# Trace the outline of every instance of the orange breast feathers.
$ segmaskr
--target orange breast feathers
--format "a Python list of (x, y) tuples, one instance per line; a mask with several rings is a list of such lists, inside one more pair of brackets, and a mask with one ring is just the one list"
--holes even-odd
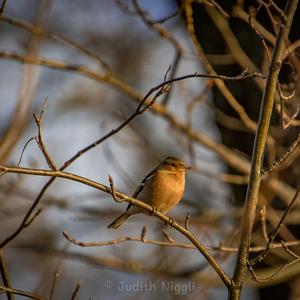
[[(157, 171), (149, 180), (149, 184), (146, 185), (137, 198), (152, 206), (156, 207), (160, 212), (165, 213), (169, 211), (177, 205), (177, 204), (182, 198), (184, 192), (185, 178), (185, 172), (174, 172), (163, 170), (165, 171)], [(156, 191), (160, 191), (159, 193)]]

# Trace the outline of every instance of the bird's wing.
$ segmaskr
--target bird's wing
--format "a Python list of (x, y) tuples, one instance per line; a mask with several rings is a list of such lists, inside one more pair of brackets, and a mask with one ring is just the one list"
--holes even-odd
[[(132, 198), (138, 198), (136, 197), (140, 194), (144, 187), (146, 183), (155, 173), (156, 169), (153, 170), (148, 174), (146, 176), (136, 189), (132, 196)], [(126, 210), (127, 212), (132, 205), (129, 203)]]

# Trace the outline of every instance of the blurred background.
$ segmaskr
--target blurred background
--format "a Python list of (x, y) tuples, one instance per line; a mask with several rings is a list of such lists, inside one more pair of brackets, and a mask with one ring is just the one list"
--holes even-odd
[[(285, 1), (228, 1), (224, 3), (213, 1), (151, 1), (7, 0), (0, 21), (0, 164), (18, 165), (25, 144), (38, 133), (32, 114), (41, 112), (46, 99), (44, 110), (43, 135), (47, 150), (58, 166), (126, 120), (136, 109), (138, 103), (149, 90), (163, 82), (165, 74), (169, 79), (189, 74), (213, 72), (234, 77), (245, 70), (268, 74), (268, 54), (272, 51)], [(237, 245), (256, 125), (264, 83), (262, 78), (228, 82), (223, 87), (214, 79), (189, 78), (172, 84), (170, 91), (160, 96), (149, 110), (138, 116), (119, 132), (83, 155), (66, 170), (107, 185), (109, 174), (113, 177), (116, 189), (130, 196), (144, 176), (166, 156), (177, 156), (194, 168), (187, 173), (184, 199), (169, 215), (183, 225), (189, 212), (191, 230), (211, 251), (227, 272), (233, 273)], [(114, 232), (106, 227), (127, 205), (115, 203), (111, 196), (75, 182), (59, 179), (50, 186), (38, 206), (43, 212), (12, 241), (5, 246), (3, 252), (12, 286), (16, 289), (29, 291), (48, 299), (70, 299), (77, 283), (81, 282), (77, 299), (224, 299), (228, 292), (198, 250), (181, 247), (169, 247), (130, 241), (107, 246), (82, 248), (71, 243), (62, 236), (63, 230), (82, 242), (99, 241), (106, 242), (122, 237), (139, 237), (145, 224), (147, 239), (188, 244), (187, 240), (173, 229), (151, 216), (136, 216)], [(299, 105), (299, 42), (298, 9), (280, 77), (280, 87), (285, 96), (295, 92), (295, 97), (284, 104), (282, 115), (280, 98), (277, 94), (266, 154), (266, 166), (281, 157), (298, 136), (300, 121), (295, 112)], [(299, 146), (261, 188), (257, 221), (254, 229), (253, 246), (266, 244), (263, 227), (271, 233), (299, 184)], [(1, 241), (14, 232), (48, 179), (35, 176), (4, 174), (0, 179), (0, 235)], [(300, 295), (299, 277), (300, 265), (296, 262), (273, 279), (257, 285), (249, 276), (242, 299), (297, 299)], [(258, 276), (267, 277), (293, 259), (281, 247), (256, 268)], [(35, 168), (49, 168), (36, 142), (31, 141), (24, 150), (20, 166)], [(290, 241), (299, 239), (298, 203), (290, 214), (278, 240)], [(267, 211), (265, 227), (261, 225), (260, 210)], [(192, 12), (193, 30), (187, 12), (189, 7)], [(232, 251), (220, 251), (220, 245), (231, 247)]]

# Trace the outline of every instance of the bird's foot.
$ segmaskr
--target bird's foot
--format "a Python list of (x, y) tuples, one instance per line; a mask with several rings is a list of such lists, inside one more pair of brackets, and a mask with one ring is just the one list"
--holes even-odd
[(157, 208), (156, 208), (152, 206), (152, 211), (150, 212), (149, 213), (150, 216), (152, 216), (157, 213)]
[(174, 222), (175, 222), (173, 218), (169, 217), (169, 222), (166, 224), (170, 224), (168, 225), (173, 226)]

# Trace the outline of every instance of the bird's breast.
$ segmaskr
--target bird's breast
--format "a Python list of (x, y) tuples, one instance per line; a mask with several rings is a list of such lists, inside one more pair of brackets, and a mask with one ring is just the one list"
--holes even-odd
[(157, 208), (160, 212), (165, 213), (169, 211), (176, 206), (183, 196), (185, 184), (185, 176), (184, 172), (179, 172), (175, 173), (171, 172), (158, 171), (147, 183), (141, 193), (139, 198), (149, 204)]

